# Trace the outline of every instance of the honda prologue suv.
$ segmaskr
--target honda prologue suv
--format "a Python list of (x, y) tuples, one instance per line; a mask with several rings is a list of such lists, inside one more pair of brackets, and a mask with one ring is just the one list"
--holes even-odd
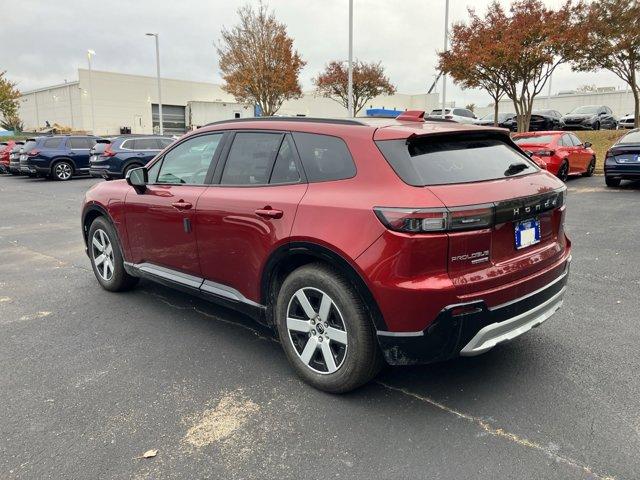
[(190, 133), (160, 153), (148, 166), (131, 170), (125, 180), (99, 183), (87, 192), (82, 213), (83, 233), (95, 276), (105, 290), (120, 291), (132, 288), (142, 276), (250, 313), (277, 330), (283, 348), (294, 369), (306, 382), (328, 392), (346, 392), (372, 380), (384, 361), (396, 365), (424, 363), (480, 354), (541, 324), (561, 306), (568, 278), (571, 244), (564, 232), (566, 187), (559, 179), (540, 169), (511, 140), (506, 130), (423, 120), (424, 112), (408, 111), (394, 120), (372, 123), (350, 120), (263, 118), (214, 123)]

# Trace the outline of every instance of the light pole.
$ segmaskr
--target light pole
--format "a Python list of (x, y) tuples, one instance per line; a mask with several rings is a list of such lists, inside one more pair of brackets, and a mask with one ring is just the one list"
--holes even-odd
[(92, 66), (91, 62), (92, 56), (95, 56), (96, 54), (94, 50), (88, 49), (87, 54), (89, 73), (89, 82), (90, 98), (91, 110), (92, 134), (95, 134), (95, 115), (94, 98), (94, 94), (92, 82)]
[(349, 30), (348, 73), (348, 103), (349, 117), (354, 117), (353, 86), (353, 0), (349, 0)]
[(146, 33), (146, 36), (150, 36), (155, 37), (156, 56), (157, 70), (158, 96), (158, 102), (159, 124), (159, 134), (163, 136), (163, 116), (162, 107), (161, 84), (160, 64), (159, 51), (159, 33)]
[[(445, 18), (444, 41), (444, 52), (447, 52), (448, 48), (448, 34), (449, 4), (449, 0), (446, 0), (445, 11)], [(442, 79), (443, 77), (442, 98), (442, 118), (445, 118), (446, 114), (446, 74), (443, 74)]]

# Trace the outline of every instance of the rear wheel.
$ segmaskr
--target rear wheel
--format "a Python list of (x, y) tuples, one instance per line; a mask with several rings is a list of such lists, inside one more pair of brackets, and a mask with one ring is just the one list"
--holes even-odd
[(619, 187), (621, 183), (621, 179), (608, 177), (605, 176), (605, 182), (608, 187)]
[(110, 291), (124, 291), (132, 288), (138, 283), (139, 279), (128, 274), (124, 268), (124, 260), (117, 236), (114, 229), (108, 220), (103, 217), (97, 217), (90, 226), (88, 237), (88, 248), (92, 266), (95, 276), (103, 288)]
[(73, 166), (69, 161), (63, 160), (57, 162), (53, 165), (51, 173), (51, 177), (56, 180), (63, 181), (69, 180), (73, 174)]
[(558, 171), (557, 176), (558, 178), (564, 182), (566, 182), (568, 178), (569, 170), (569, 165), (568, 161), (565, 160), (561, 165)]
[(279, 292), (276, 304), (276, 322), (281, 343), (290, 363), (304, 381), (321, 390), (334, 393), (341, 393), (353, 390), (373, 379), (383, 364), (372, 322), (363, 301), (348, 280), (327, 266), (320, 264), (310, 264), (298, 268), (286, 278)]
[(583, 173), (583, 176), (587, 177), (591, 177), (595, 171), (596, 161), (595, 157), (593, 157), (590, 162), (585, 173)]

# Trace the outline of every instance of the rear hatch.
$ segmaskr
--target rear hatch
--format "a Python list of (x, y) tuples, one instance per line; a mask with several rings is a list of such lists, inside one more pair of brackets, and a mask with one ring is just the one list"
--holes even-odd
[(90, 151), (90, 163), (94, 163), (100, 160), (99, 158), (105, 151), (111, 143), (111, 141), (107, 139), (97, 139), (96, 142)]
[[(561, 182), (538, 168), (510, 139), (506, 132), (479, 130), (475, 132), (416, 136), (407, 139), (376, 141), (378, 146), (398, 175), (409, 185), (430, 190), (446, 207), (419, 213), (430, 216), (429, 220), (424, 222), (424, 233), (446, 231), (449, 239), (448, 271), (459, 295), (464, 296), (493, 289), (533, 275), (551, 266), (561, 258), (565, 247), (565, 239), (563, 231), (565, 187)], [(437, 224), (432, 221), (435, 216), (438, 220)]]

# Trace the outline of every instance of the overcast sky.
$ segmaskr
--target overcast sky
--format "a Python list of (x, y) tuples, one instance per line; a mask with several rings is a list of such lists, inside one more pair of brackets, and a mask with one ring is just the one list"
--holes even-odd
[[(155, 56), (153, 38), (144, 36), (144, 32), (160, 32), (162, 76), (166, 77), (200, 81), (221, 82), (213, 43), (219, 39), (221, 27), (237, 23), (236, 9), (244, 3), (257, 4), (257, 0), (183, 0), (178, 2), (154, 0), (26, 0), (14, 1), (4, 0), (0, 33), (0, 68), (24, 90), (47, 86), (77, 79), (77, 67), (86, 67), (86, 49), (96, 50), (93, 69), (155, 76)], [(434, 78), (437, 52), (443, 49), (444, 15), (445, 0), (354, 0), (354, 57), (366, 61), (381, 61), (392, 81), (401, 93), (422, 93), (428, 89)], [(268, 4), (275, 12), (278, 19), (286, 24), (295, 47), (307, 62), (300, 78), (305, 91), (313, 89), (311, 80), (329, 60), (348, 58), (348, 0), (268, 0)], [(553, 77), (552, 92), (571, 89), (586, 84), (601, 86), (623, 86), (622, 82), (610, 72), (578, 74), (564, 66)], [(462, 90), (450, 84), (448, 97), (461, 107), (469, 103), (486, 105), (490, 100), (482, 91)], [(451, 0), (451, 23), (466, 20), (469, 5), (483, 13), (490, 0)], [(545, 0), (550, 6), (558, 6), (562, 0)]]

